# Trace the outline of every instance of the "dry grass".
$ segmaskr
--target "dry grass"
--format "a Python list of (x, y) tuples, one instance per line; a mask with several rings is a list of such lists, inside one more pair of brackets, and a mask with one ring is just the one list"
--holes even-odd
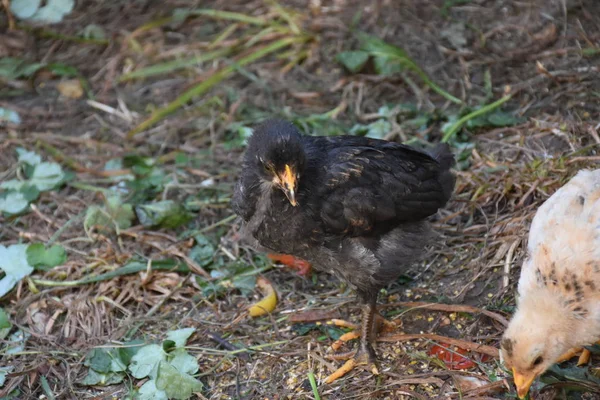
[[(40, 74), (29, 81), (8, 82), (9, 87), (25, 90), (14, 98), (1, 91), (0, 105), (20, 112), (24, 123), (0, 131), (0, 180), (14, 173), (17, 146), (31, 149), (77, 172), (77, 183), (42, 195), (32, 212), (17, 218), (0, 217), (0, 240), (3, 245), (32, 241), (61, 243), (69, 253), (68, 263), (23, 281), (0, 303), (15, 324), (31, 334), (21, 354), (2, 357), (2, 364), (16, 367), (0, 392), (0, 398), (18, 387), (24, 399), (50, 395), (42, 386), (42, 377), (56, 399), (125, 398), (135, 380), (109, 387), (84, 387), (79, 384), (88, 371), (83, 362), (88, 349), (129, 339), (160, 340), (168, 330), (180, 327), (197, 327), (188, 349), (198, 358), (205, 399), (314, 398), (308, 375), (314, 373), (322, 399), (364, 399), (509, 398), (509, 376), (494, 358), (483, 359), (478, 351), (470, 353), (477, 366), (469, 371), (450, 371), (426, 353), (439, 335), (450, 337), (475, 350), (480, 345), (495, 347), (514, 304), (513, 294), (526, 243), (527, 228), (538, 206), (579, 169), (598, 165), (600, 103), (597, 56), (588, 56), (600, 47), (600, 6), (593, 1), (467, 2), (448, 8), (449, 2), (284, 1), (292, 19), (282, 22), (287, 32), (265, 32), (250, 45), (263, 46), (295, 33), (295, 26), (311, 38), (287, 49), (280, 59), (269, 55), (236, 70), (232, 76), (127, 141), (126, 135), (153, 112), (231, 63), (232, 57), (223, 57), (145, 80), (119, 81), (120, 75), (145, 66), (246, 43), (263, 28), (216, 18), (195, 18), (176, 25), (148, 24), (189, 3), (175, 0), (158, 4), (131, 2), (118, 7), (100, 2), (83, 2), (65, 23), (50, 29), (72, 36), (92, 21), (104, 28), (111, 43), (107, 46), (44, 38), (38, 33), (0, 30), (0, 55), (73, 64), (88, 81), (95, 100), (61, 98), (54, 89), (61, 78)], [(329, 114), (342, 128), (370, 121), (383, 104), (412, 103), (427, 111), (453, 109), (413, 76), (383, 77), (372, 74), (346, 75), (332, 56), (353, 47), (352, 20), (360, 10), (359, 28), (404, 48), (440, 86), (474, 106), (502, 96), (508, 85), (514, 96), (506, 105), (527, 122), (507, 128), (471, 130), (466, 138), (475, 144), (468, 157), (471, 165), (460, 171), (455, 200), (435, 218), (442, 237), (424, 264), (413, 267), (409, 285), (392, 284), (380, 298), (383, 311), (403, 324), (401, 330), (412, 339), (378, 343), (382, 374), (378, 378), (357, 370), (331, 386), (320, 383), (339, 363), (328, 358), (331, 338), (315, 330), (304, 336), (295, 333), (289, 319), (297, 312), (318, 312), (351, 320), (358, 315), (352, 292), (324, 273), (306, 279), (278, 266), (264, 273), (275, 285), (281, 301), (271, 316), (251, 320), (246, 314), (247, 306), (260, 297), (231, 289), (217, 297), (202, 297), (195, 277), (204, 271), (192, 264), (194, 272), (144, 271), (95, 283), (66, 286), (59, 283), (115, 270), (134, 257), (153, 259), (175, 258), (184, 261), (193, 243), (184, 233), (200, 229), (217, 243), (215, 257), (254, 263), (253, 252), (238, 242), (237, 226), (227, 205), (242, 148), (233, 145), (231, 127), (236, 123), (247, 125), (270, 114), (293, 118)], [(191, 196), (201, 203), (197, 217), (186, 228), (151, 230), (136, 224), (117, 235), (83, 230), (83, 216), (90, 205), (103, 203), (103, 195), (93, 187), (110, 187), (103, 164), (128, 154), (153, 156), (172, 183), (155, 198), (182, 201)], [(270, 21), (284, 19), (269, 2), (215, 2), (210, 8), (233, 11)], [(395, 137), (439, 140), (441, 123), (433, 122), (428, 130), (411, 130), (394, 122)], [(414, 307), (398, 301), (469, 305), (473, 308)], [(453, 44), (451, 32), (459, 22), (467, 25), (464, 45)], [(467, 375), (488, 382), (482, 389), (465, 387)], [(177, 154), (187, 157), (185, 166), (177, 162)], [(253, 348), (247, 352), (231, 351), (238, 347)], [(216, 182), (208, 190), (201, 182)]]

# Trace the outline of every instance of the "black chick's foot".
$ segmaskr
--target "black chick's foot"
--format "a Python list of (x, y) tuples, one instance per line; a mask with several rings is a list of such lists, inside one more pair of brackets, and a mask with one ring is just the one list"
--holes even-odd
[[(353, 330), (342, 335), (330, 347), (335, 351), (339, 350), (343, 345), (345, 343), (351, 340), (356, 339), (361, 337), (360, 327), (353, 323), (340, 319), (333, 319), (327, 322), (327, 324), (335, 325), (335, 326), (354, 329)], [(378, 313), (375, 313), (375, 321), (376, 333), (386, 333), (395, 331), (402, 326), (401, 321), (390, 321)], [(346, 359), (345, 354), (354, 354), (352, 352), (339, 355)]]
[(375, 375), (379, 374), (376, 358), (376, 353), (370, 344), (365, 344), (361, 343), (358, 350), (352, 352), (334, 355), (332, 358), (339, 359), (350, 357), (341, 367), (327, 377), (323, 383), (330, 384), (339, 379), (357, 367), (362, 367), (368, 370)]

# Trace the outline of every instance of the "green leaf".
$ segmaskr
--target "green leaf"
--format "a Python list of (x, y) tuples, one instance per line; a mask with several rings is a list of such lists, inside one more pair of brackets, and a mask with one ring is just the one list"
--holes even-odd
[(93, 226), (112, 232), (115, 228), (122, 229), (126, 229), (130, 227), (135, 216), (132, 205), (128, 204), (123, 204), (119, 196), (115, 194), (107, 196), (105, 208), (94, 206), (89, 207), (84, 218), (84, 227), (86, 231)]
[(41, 163), (42, 162), (41, 157), (41, 156), (34, 152), (26, 150), (26, 149), (20, 147), (16, 149), (16, 150), (18, 157), (18, 161), (27, 164), (31, 166), (35, 166)]
[(89, 24), (80, 33), (82, 37), (89, 39), (97, 39), (99, 40), (106, 39), (106, 35), (105, 31), (101, 26), (94, 24)]
[(164, 361), (161, 361), (159, 366), (158, 373), (156, 380), (156, 387), (161, 390), (164, 390), (169, 398), (176, 399), (187, 399), (191, 397), (194, 392), (198, 392), (202, 390), (203, 386), (200, 381), (185, 373), (178, 371), (177, 368)]
[(13, 191), (0, 194), (0, 212), (10, 215), (15, 215), (20, 214), (24, 212), (28, 209), (30, 201), (28, 201), (23, 193), (16, 191)]
[(376, 57), (375, 56), (374, 61), (375, 71), (380, 75), (387, 76), (402, 72), (404, 68), (402, 61), (397, 59), (391, 58), (384, 56)]
[(233, 287), (241, 291), (242, 295), (246, 295), (253, 292), (256, 286), (256, 275), (242, 275), (233, 277), (231, 281)]
[(469, 120), (466, 124), (467, 127), (473, 129), (473, 128), (492, 127), (499, 127), (512, 126), (526, 121), (525, 118), (518, 117), (511, 113), (499, 110), (492, 113), (482, 115), (478, 117)]
[(65, 248), (59, 245), (54, 245), (48, 249), (41, 243), (33, 243), (28, 246), (27, 251), (27, 260), (30, 265), (39, 270), (48, 270), (56, 266), (64, 264), (67, 259)]
[(196, 328), (184, 328), (182, 329), (175, 330), (167, 333), (167, 340), (172, 340), (175, 344), (176, 347), (180, 348), (184, 347), (187, 341), (191, 335), (195, 332)]
[(119, 356), (122, 361), (125, 365), (129, 365), (133, 356), (144, 346), (139, 346), (145, 343), (143, 340), (136, 339), (131, 341), (125, 342), (122, 346), (118, 348)]
[(176, 347), (176, 345), (174, 341), (172, 340), (166, 340), (162, 342), (162, 347), (165, 352), (168, 353), (175, 349)]
[(86, 356), (84, 363), (84, 365), (89, 367), (99, 373), (121, 372), (125, 372), (127, 368), (126, 364), (121, 358), (121, 354), (117, 348), (97, 348), (91, 350)]
[(0, 308), (0, 329), (12, 328), (12, 325), (9, 320), (8, 315), (4, 310), (3, 308)]
[(168, 396), (164, 390), (159, 390), (156, 386), (156, 380), (148, 380), (139, 390), (137, 394), (136, 399), (141, 400), (169, 400)]
[(391, 124), (387, 120), (383, 119), (379, 119), (372, 123), (367, 125), (357, 124), (350, 129), (350, 134), (355, 135), (359, 135), (379, 139), (383, 139), (391, 130)]
[(37, 165), (36, 165), (31, 178), (31, 184), (35, 186), (40, 191), (46, 191), (51, 190), (61, 185), (66, 180), (66, 176), (59, 164), (51, 162), (43, 162)]
[(39, 63), (33, 63), (26, 61), (22, 59), (9, 57), (0, 58), (0, 77), (1, 77), (7, 80), (15, 80), (21, 78), (29, 78), (33, 76), (39, 69), (43, 67), (43, 64)]
[(190, 355), (185, 349), (181, 348), (172, 352), (171, 355), (172, 357), (169, 363), (176, 368), (179, 372), (191, 374), (195, 374), (198, 370), (199, 366), (198, 362), (195, 357)]
[(19, 115), (16, 111), (12, 110), (2, 107), (0, 107), (0, 124), (4, 121), (9, 122), (7, 123), (17, 124), (17, 125), (21, 123), (21, 119)]
[(6, 379), (6, 375), (10, 373), (14, 368), (14, 366), (6, 366), (4, 367), (0, 367), (0, 389), (4, 384)]
[(37, 21), (47, 23), (56, 23), (61, 22), (65, 15), (69, 14), (73, 10), (74, 6), (74, 0), (47, 0), (46, 5), (38, 9), (32, 17), (28, 18), (33, 21)]
[(86, 356), (84, 363), (85, 366), (89, 367), (98, 372), (103, 373), (111, 372), (110, 368), (112, 360), (108, 353), (108, 349), (100, 348), (92, 349)]
[(74, 67), (70, 65), (62, 63), (51, 63), (53, 64), (48, 64), (45, 68), (54, 74), (58, 76), (67, 77), (76, 77), (80, 75), (79, 71)]
[(360, 71), (364, 66), (367, 62), (369, 58), (369, 53), (364, 51), (346, 51), (337, 54), (336, 60), (340, 63), (352, 73), (356, 73)]
[(12, 325), (8, 317), (8, 314), (3, 310), (5, 309), (0, 308), (0, 340), (2, 340), (7, 336), (9, 332), (12, 327)]
[(30, 336), (30, 334), (20, 329), (10, 335), (7, 341), (5, 341), (6, 346), (4, 349), (4, 355), (13, 355), (19, 353), (23, 351), (25, 347), (25, 343)]
[(0, 281), (0, 298), (7, 294), (19, 281), (33, 272), (34, 268), (28, 263), (26, 254), (28, 245), (22, 244), (17, 244), (7, 247), (0, 245), (0, 269), (4, 271), (5, 275)]
[(140, 222), (147, 227), (159, 227), (172, 229), (182, 225), (190, 221), (193, 217), (182, 205), (171, 200), (162, 201), (143, 205), (136, 206), (135, 209), (136, 214)]
[(497, 127), (512, 126), (526, 121), (526, 119), (518, 117), (511, 113), (500, 111), (498, 111), (488, 116), (488, 120), (491, 124)]
[(212, 263), (214, 254), (215, 254), (215, 249), (211, 242), (203, 235), (195, 235), (196, 245), (189, 251), (189, 257), (196, 262), (200, 266), (204, 267)]
[(104, 386), (113, 385), (122, 382), (126, 375), (124, 372), (116, 372), (100, 373), (95, 370), (90, 368), (88, 371), (88, 373), (81, 383), (82, 385), (93, 386)]
[(32, 17), (36, 12), (39, 8), (41, 4), (41, 0), (10, 0), (10, 10), (17, 18), (22, 19), (27, 19)]
[(131, 362), (128, 368), (134, 377), (140, 379), (147, 377), (155, 378), (158, 370), (159, 363), (164, 360), (166, 360), (166, 354), (160, 345), (155, 344), (151, 344), (143, 347), (132, 357)]

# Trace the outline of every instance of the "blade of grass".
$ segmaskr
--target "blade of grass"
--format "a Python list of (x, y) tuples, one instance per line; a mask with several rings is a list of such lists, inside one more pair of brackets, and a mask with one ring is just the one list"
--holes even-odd
[(218, 10), (212, 9), (197, 9), (195, 10), (183, 10), (182, 12), (190, 16), (206, 16), (211, 17), (216, 19), (229, 20), (241, 22), (249, 24), (256, 25), (264, 26), (270, 23), (262, 18), (254, 17), (250, 16), (240, 13)]
[(297, 35), (300, 34), (300, 30), (296, 22), (291, 14), (285, 9), (275, 0), (266, 0), (266, 3), (270, 4), (274, 11), (284, 19), (288, 24), (290, 28), (291, 32)]
[(277, 32), (275, 28), (273, 27), (267, 27), (251, 37), (244, 45), (244, 47), (249, 48), (253, 46), (264, 38), (276, 33)]
[(315, 378), (314, 374), (312, 371), (308, 373), (308, 377), (313, 393), (315, 400), (320, 400), (320, 396), (318, 392), (318, 389)]
[(40, 378), (41, 385), (44, 392), (49, 400), (55, 400), (56, 398), (53, 393), (48, 382), (46, 377), (42, 375)]
[(202, 94), (234, 73), (238, 66), (244, 66), (280, 49), (297, 42), (304, 41), (304, 37), (288, 37), (279, 40), (255, 51), (235, 63), (220, 70), (209, 77), (204, 81), (185, 92), (166, 106), (157, 110), (148, 118), (128, 133), (126, 138), (130, 139), (138, 133), (144, 131), (180, 108), (193, 98)]
[(215, 39), (210, 45), (209, 48), (213, 48), (217, 46), (228, 38), (238, 29), (240, 25), (237, 23), (235, 23), (230, 25), (221, 33)]
[(512, 95), (506, 95), (498, 100), (466, 115), (461, 118), (452, 125), (444, 135), (441, 142), (448, 142), (460, 129), (464, 124), (470, 120), (490, 112), (494, 110), (506, 102), (511, 99)]
[(368, 52), (375, 57), (390, 58), (398, 60), (402, 65), (417, 74), (427, 86), (440, 95), (450, 101), (457, 104), (463, 104), (463, 102), (449, 93), (445, 91), (429, 78), (425, 71), (420, 68), (414, 60), (412, 60), (404, 50), (396, 46), (391, 45), (380, 39), (363, 33), (359, 33), (358, 36), (362, 42), (366, 45), (364, 50)]
[(133, 262), (127, 265), (112, 271), (93, 276), (89, 276), (78, 280), (66, 281), (52, 281), (32, 278), (32, 280), (36, 285), (52, 287), (74, 287), (109, 280), (119, 276), (127, 275), (149, 270), (164, 270), (176, 272), (190, 272), (190, 269), (185, 264), (170, 260), (163, 260), (151, 263), (150, 266), (146, 263), (142, 262)]
[(120, 82), (141, 78), (146, 78), (152, 76), (169, 73), (181, 69), (196, 65), (200, 63), (213, 60), (220, 57), (225, 57), (233, 52), (233, 48), (226, 48), (209, 52), (193, 57), (156, 64), (121, 75), (118, 80)]
[(26, 26), (27, 25), (19, 25), (16, 29), (31, 33), (40, 38), (54, 39), (68, 41), (82, 44), (105, 45), (110, 44), (110, 40), (106, 39), (88, 38), (78, 36), (66, 35), (48, 30), (42, 28)]

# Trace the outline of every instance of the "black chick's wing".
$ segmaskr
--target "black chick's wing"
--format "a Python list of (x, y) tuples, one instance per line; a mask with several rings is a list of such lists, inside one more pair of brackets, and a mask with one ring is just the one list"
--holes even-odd
[(321, 207), (321, 217), (328, 232), (354, 237), (361, 236), (370, 236), (388, 231), (403, 223), (421, 220), (433, 214), (448, 201), (454, 187), (454, 176), (449, 170), (455, 160), (446, 145), (438, 148), (431, 155), (401, 144), (379, 141), (374, 142), (369, 146), (344, 146), (330, 149), (326, 170), (320, 191)]

